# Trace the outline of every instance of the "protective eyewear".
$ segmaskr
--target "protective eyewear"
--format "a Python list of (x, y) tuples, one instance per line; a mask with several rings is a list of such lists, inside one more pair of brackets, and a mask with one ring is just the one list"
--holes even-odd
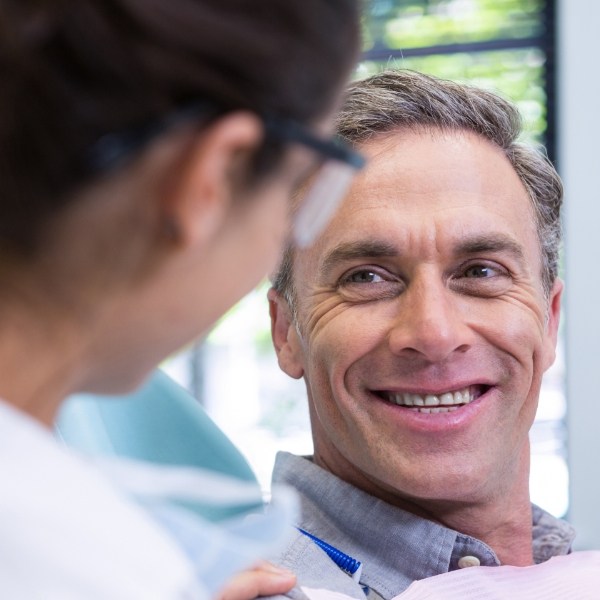
[(294, 217), (292, 231), (295, 244), (299, 247), (308, 247), (322, 231), (330, 220), (346, 193), (357, 171), (365, 165), (365, 159), (338, 138), (324, 139), (318, 137), (305, 127), (295, 121), (267, 116), (264, 120), (267, 135), (283, 141), (300, 144), (316, 152), (325, 159), (303, 195), (302, 202)]

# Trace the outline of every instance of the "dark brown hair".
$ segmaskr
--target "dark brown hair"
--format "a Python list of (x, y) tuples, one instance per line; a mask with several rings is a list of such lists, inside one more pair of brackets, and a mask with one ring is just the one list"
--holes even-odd
[[(91, 179), (85, 156), (91, 146), (104, 135), (143, 125), (189, 103), (208, 99), (223, 111), (241, 108), (310, 123), (329, 112), (358, 52), (358, 0), (124, 0), (6, 0), (0, 8), (0, 247), (25, 255), (35, 251), (41, 228), (73, 199), (72, 191)], [(268, 141), (261, 152), (269, 152)]]

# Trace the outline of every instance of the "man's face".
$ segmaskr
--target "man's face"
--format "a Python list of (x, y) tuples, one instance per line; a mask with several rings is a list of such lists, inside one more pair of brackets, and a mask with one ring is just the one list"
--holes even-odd
[(298, 308), (298, 328), (288, 322), (282, 301), (272, 304), (275, 342), (282, 368), (291, 376), (305, 376), (309, 396), (316, 461), (336, 475), (384, 499), (483, 502), (510, 492), (516, 481), (527, 481), (528, 431), (534, 418), (542, 374), (553, 363), (562, 285), (557, 281), (547, 301), (541, 283), (541, 257), (531, 203), (513, 167), (498, 148), (471, 133), (403, 132), (370, 141), (360, 149), (369, 159), (335, 218), (315, 246), (297, 254), (294, 269)]

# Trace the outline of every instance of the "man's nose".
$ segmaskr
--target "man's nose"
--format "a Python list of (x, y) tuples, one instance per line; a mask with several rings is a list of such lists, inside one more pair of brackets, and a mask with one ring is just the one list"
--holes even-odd
[(425, 360), (432, 363), (444, 361), (456, 352), (465, 352), (471, 346), (473, 333), (466, 321), (465, 315), (459, 306), (460, 300), (438, 275), (437, 277), (422, 277), (410, 283), (407, 290), (400, 297), (399, 309), (389, 334), (389, 345), (392, 353), (410, 358)]

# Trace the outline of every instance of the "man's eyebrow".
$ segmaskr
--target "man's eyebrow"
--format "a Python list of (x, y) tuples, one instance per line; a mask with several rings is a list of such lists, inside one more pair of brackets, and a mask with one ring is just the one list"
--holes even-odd
[(319, 270), (322, 274), (327, 272), (341, 262), (370, 257), (370, 258), (393, 257), (398, 256), (399, 252), (397, 248), (391, 244), (383, 242), (370, 240), (361, 240), (357, 241), (340, 243), (325, 254)]
[(524, 262), (524, 251), (522, 246), (509, 236), (502, 234), (483, 235), (471, 237), (458, 243), (454, 251), (456, 255), (469, 255), (483, 253), (487, 252), (498, 253), (502, 252), (511, 254), (518, 260)]
[[(359, 240), (339, 244), (324, 254), (319, 270), (322, 275), (326, 273), (340, 263), (356, 259), (369, 258), (393, 258), (399, 256), (400, 252), (398, 248), (392, 244), (381, 241), (367, 240)], [(458, 256), (473, 255), (483, 253), (509, 253), (522, 264), (525, 260), (523, 248), (512, 238), (503, 234), (483, 234), (462, 240), (454, 247), (454, 254)]]

